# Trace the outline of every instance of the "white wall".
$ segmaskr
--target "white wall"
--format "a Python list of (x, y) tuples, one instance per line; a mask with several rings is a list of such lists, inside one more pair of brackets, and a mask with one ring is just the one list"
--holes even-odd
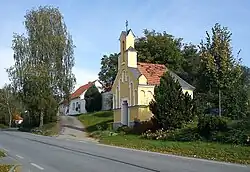
[[(78, 98), (74, 99), (70, 101), (69, 112), (67, 115), (76, 115), (86, 113), (85, 104), (85, 100), (83, 99)], [(76, 108), (78, 103), (79, 105), (80, 103), (80, 110), (77, 110)]]

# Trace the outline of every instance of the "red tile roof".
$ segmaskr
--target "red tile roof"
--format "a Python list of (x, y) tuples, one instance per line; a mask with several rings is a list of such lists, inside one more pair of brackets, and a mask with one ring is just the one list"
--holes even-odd
[(160, 84), (160, 80), (161, 76), (165, 73), (167, 68), (166, 69), (165, 65), (160, 64), (146, 63), (138, 63), (138, 69), (142, 75), (144, 75), (147, 79), (149, 85), (156, 85)]
[(74, 99), (80, 97), (81, 94), (92, 86), (94, 85), (95, 81), (91, 82), (88, 82), (90, 83), (83, 85), (77, 89), (74, 93), (71, 94), (70, 99)]

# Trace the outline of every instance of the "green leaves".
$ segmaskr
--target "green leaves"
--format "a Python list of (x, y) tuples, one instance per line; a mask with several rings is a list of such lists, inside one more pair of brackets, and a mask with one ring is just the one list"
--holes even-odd
[(101, 69), (98, 75), (99, 75), (99, 79), (105, 92), (108, 91), (110, 91), (112, 87), (114, 81), (117, 73), (118, 71), (118, 58), (119, 54), (115, 53), (114, 54), (110, 54), (109, 56), (104, 55), (102, 59), (101, 60)]
[(196, 115), (195, 112), (193, 101), (190, 96), (186, 93), (187, 94), (183, 94), (182, 89), (178, 81), (175, 81), (167, 71), (162, 77), (160, 83), (160, 85), (155, 87), (154, 93), (155, 93), (154, 97), (155, 101), (154, 99), (150, 104), (150, 109), (154, 115), (155, 118), (161, 125), (164, 129), (172, 129), (179, 128), (185, 123), (189, 121)]
[(69, 98), (69, 94), (73, 90), (73, 86), (75, 82), (75, 78), (72, 69), (74, 65), (74, 45), (71, 36), (68, 32), (59, 9), (48, 6), (43, 7), (41, 6), (37, 9), (33, 9), (27, 12), (25, 16), (25, 25), (27, 36), (15, 34), (13, 37), (12, 47), (14, 51), (14, 59), (15, 63), (8, 71), (11, 82), (20, 99), (23, 103), (26, 109), (30, 112), (32, 120), (36, 126), (40, 115), (40, 124), (43, 124), (43, 121), (48, 122), (52, 120), (56, 114), (58, 103), (62, 98)]
[(88, 113), (89, 112), (100, 111), (102, 107), (102, 96), (101, 94), (95, 85), (93, 85), (93, 86), (89, 88), (86, 92), (84, 96), (84, 98), (86, 102), (85, 107)]

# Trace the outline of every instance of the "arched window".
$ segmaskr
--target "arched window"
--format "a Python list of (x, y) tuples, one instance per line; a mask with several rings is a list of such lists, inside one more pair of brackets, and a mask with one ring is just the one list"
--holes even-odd
[(118, 98), (119, 91), (119, 87), (117, 85), (116, 94), (116, 106), (114, 107), (119, 108), (119, 96)]
[(145, 91), (143, 90), (142, 90), (140, 92), (140, 105), (144, 105), (145, 103), (145, 97), (146, 99), (145, 95)]
[(130, 104), (131, 106), (135, 104), (134, 99), (133, 90), (134, 90), (132, 81), (130, 84)]
[(149, 104), (153, 98), (153, 93), (151, 91), (147, 91), (147, 103)]
[(125, 60), (124, 54), (125, 50), (125, 43), (126, 42), (122, 41), (122, 52), (123, 50), (122, 54), (123, 58), (123, 63)]

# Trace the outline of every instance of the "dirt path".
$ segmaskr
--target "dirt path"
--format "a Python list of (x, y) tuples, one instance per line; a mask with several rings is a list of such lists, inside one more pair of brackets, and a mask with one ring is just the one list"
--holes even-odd
[(87, 138), (87, 134), (84, 130), (84, 127), (82, 123), (76, 118), (78, 117), (70, 116), (60, 116), (60, 119), (61, 131), (58, 137), (59, 138), (67, 139), (82, 140), (94, 140), (88, 137)]

